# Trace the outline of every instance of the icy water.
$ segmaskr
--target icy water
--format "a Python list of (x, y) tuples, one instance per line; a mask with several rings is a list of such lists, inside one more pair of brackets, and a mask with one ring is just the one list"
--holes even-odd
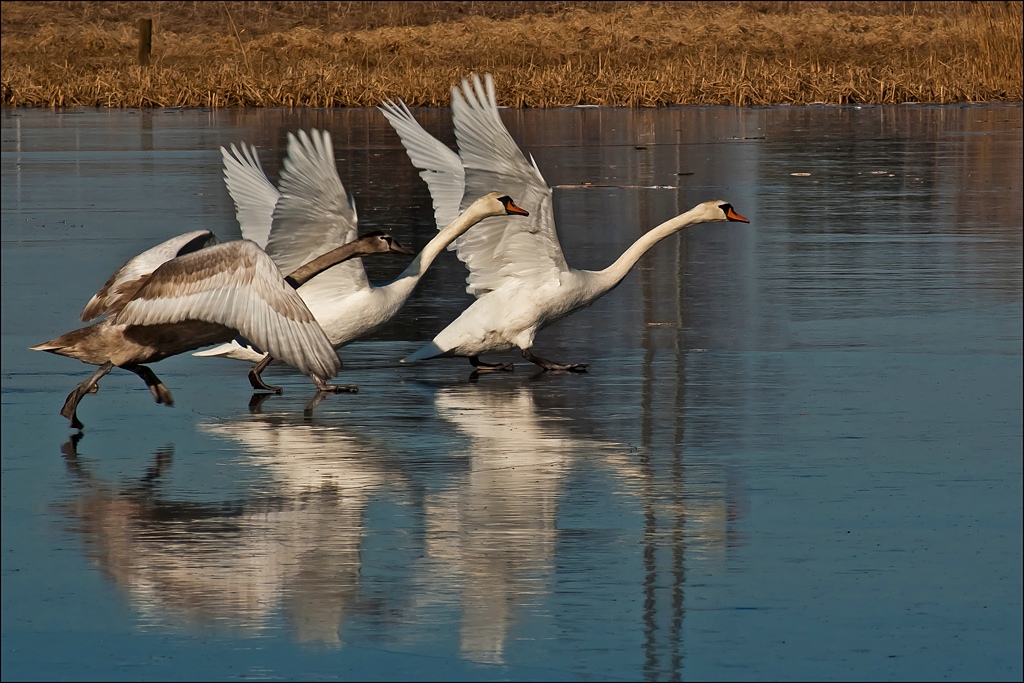
[[(183, 355), (153, 365), (178, 400), (173, 409), (156, 405), (138, 376), (116, 369), (80, 407), (85, 435), (76, 443), (58, 412), (68, 391), (92, 372), (90, 365), (26, 348), (74, 328), (84, 303), (126, 259), (179, 232), (210, 227), (224, 240), (240, 236), (221, 176), (219, 146), (243, 140), (259, 145), (266, 170), (276, 181), (289, 130), (317, 126), (333, 132), (341, 179), (356, 198), (363, 229), (384, 229), (417, 249), (435, 233), (429, 195), (386, 121), (377, 110), (2, 112), (2, 671), (4, 680), (320, 680), (809, 680), (1022, 679), (1022, 107), (1017, 105), (953, 107), (592, 109), (504, 111), (509, 129), (554, 186), (556, 219), (570, 265), (603, 268), (645, 230), (705, 199), (726, 199), (752, 223), (699, 225), (654, 247), (616, 291), (538, 335), (538, 354), (591, 364), (586, 374), (544, 374), (512, 353), (516, 371), (472, 379), (464, 358), (398, 367), (397, 360), (434, 335), (469, 303), (463, 265), (443, 253), (399, 317), (373, 336), (343, 349), (342, 381), (359, 383), (360, 394), (329, 396), (314, 407), (310, 380), (283, 366), (267, 371), (286, 393), (251, 403), (245, 363)], [(453, 144), (448, 110), (418, 110), (427, 129)], [(408, 263), (403, 257), (366, 261), (373, 281), (386, 281)]]

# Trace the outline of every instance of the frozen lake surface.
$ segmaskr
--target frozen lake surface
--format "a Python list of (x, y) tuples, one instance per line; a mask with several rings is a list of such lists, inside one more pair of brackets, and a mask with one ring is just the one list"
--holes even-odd
[[(417, 250), (435, 233), (429, 194), (382, 114), (375, 109), (311, 110), (4, 111), (2, 115), (2, 671), (4, 680), (680, 680), (1021, 680), (1022, 661), (1022, 106), (956, 106), (504, 110), (505, 122), (553, 187), (562, 247), (573, 267), (603, 268), (646, 230), (706, 199), (727, 200), (752, 223), (699, 225), (658, 244), (609, 296), (539, 334), (536, 351), (553, 359), (591, 363), (586, 374), (542, 373), (511, 352), (488, 360), (516, 360), (516, 371), (472, 379), (464, 358), (396, 365), (468, 306), (464, 266), (450, 253), (442, 254), (402, 312), (375, 335), (342, 349), (342, 381), (360, 384), (359, 394), (329, 396), (309, 412), (312, 384), (285, 366), (265, 374), (286, 393), (252, 402), (244, 362), (182, 355), (152, 366), (177, 399), (171, 410), (155, 404), (138, 376), (117, 369), (80, 405), (85, 435), (76, 443), (58, 412), (67, 393), (94, 368), (26, 348), (76, 327), (83, 304), (126, 259), (180, 232), (209, 227), (223, 240), (240, 236), (222, 179), (219, 146), (244, 140), (259, 146), (265, 169), (276, 182), (288, 131), (319, 126), (333, 134), (340, 176), (357, 203), (363, 230), (384, 229)], [(430, 132), (454, 145), (448, 110), (413, 110)], [(372, 282), (387, 281), (408, 263), (399, 258), (366, 260)]]

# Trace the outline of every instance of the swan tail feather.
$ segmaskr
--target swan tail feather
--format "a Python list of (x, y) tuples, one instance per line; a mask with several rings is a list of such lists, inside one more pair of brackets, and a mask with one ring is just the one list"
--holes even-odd
[(53, 340), (41, 343), (28, 347), (31, 350), (56, 352), (57, 349), (63, 348), (63, 345), (59, 343), (59, 339)]
[(231, 359), (255, 362), (261, 359), (263, 354), (260, 350), (250, 346), (243, 346), (233, 341), (192, 353), (193, 356), (202, 357), (222, 357)]
[(221, 344), (221, 345), (208, 349), (197, 351), (192, 353), (193, 356), (206, 357), (212, 357), (223, 356), (230, 352), (232, 348), (232, 344)]
[(445, 350), (438, 346), (435, 342), (431, 341), (420, 348), (400, 361), (402, 363), (413, 363), (422, 360), (439, 357), (445, 354)]

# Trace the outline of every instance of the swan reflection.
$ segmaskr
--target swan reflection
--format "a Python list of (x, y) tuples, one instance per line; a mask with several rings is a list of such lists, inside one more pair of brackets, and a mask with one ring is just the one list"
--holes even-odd
[(589, 436), (578, 422), (536, 409), (534, 386), (467, 383), (439, 388), (434, 398), (437, 414), (468, 441), (460, 454), (467, 458), (468, 466), (452, 485), (425, 496), (426, 569), (419, 573), (425, 595), (443, 595), (447, 586), (460, 585), (461, 610), (460, 645), (463, 656), (477, 661), (500, 664), (504, 662), (504, 650), (511, 631), (524, 610), (542, 604), (552, 589), (558, 531), (558, 508), (567, 474), (576, 459), (593, 457), (628, 472), (632, 465), (622, 454), (628, 451), (626, 445)]
[[(397, 390), (400, 401), (387, 416), (348, 414), (353, 426), (270, 411), (280, 397), (265, 395), (244, 418), (200, 423), (199, 430), (226, 442), (249, 471), (234, 497), (200, 503), (194, 491), (214, 495), (200, 484), (181, 493), (172, 480), (173, 447), (158, 448), (147, 470), (131, 482), (108, 481), (94, 473), (94, 459), (78, 455), (71, 441), (65, 456), (76, 487), (65, 508), (74, 529), (84, 538), (89, 558), (124, 592), (146, 627), (230, 629), (263, 635), (284, 619), (296, 641), (338, 645), (346, 635), (378, 642), (434, 642), (439, 630), (451, 629), (463, 659), (503, 665), (508, 647), (539, 621), (552, 619), (567, 624), (619, 618), (608, 604), (629, 580), (643, 605), (644, 633), (652, 650), (680, 651), (685, 562), (718, 571), (728, 546), (734, 488), (717, 468), (685, 466), (681, 457), (668, 462), (658, 446), (637, 448), (602, 434), (604, 420), (615, 411), (607, 397), (582, 395), (577, 386), (543, 374), (532, 380), (449, 384), (436, 387), (410, 383)], [(642, 546), (609, 544), (607, 532), (623, 539), (637, 530), (630, 524), (644, 524)], [(636, 563), (641, 574), (607, 573), (607, 565)], [(416, 404), (416, 420), (395, 420), (392, 413)], [(396, 505), (386, 519), (375, 516), (382, 500)], [(618, 492), (614, 515), (602, 491)], [(658, 434), (662, 430), (642, 425), (640, 431)], [(630, 515), (633, 521), (619, 524), (618, 514)]]
[(134, 482), (114, 483), (92, 473), (89, 461), (77, 454), (76, 439), (64, 446), (65, 461), (76, 482), (75, 496), (64, 505), (73, 530), (84, 538), (89, 558), (126, 594), (145, 626), (164, 628), (216, 628), (257, 635), (273, 627), (275, 615), (282, 612), (297, 641), (340, 644), (339, 629), (348, 612), (381, 607), (360, 603), (360, 553), (365, 531), (364, 513), (369, 499), (381, 490), (392, 496), (405, 490), (406, 484), (373, 449), (373, 443), (334, 428), (290, 422), (287, 416), (253, 415), (251, 420), (205, 425), (201, 429), (250, 446), (254, 463), (267, 469), (273, 484), (255, 487), (236, 500), (197, 502), (169, 493), (165, 481), (173, 459), (173, 445), (158, 449), (146, 474)]

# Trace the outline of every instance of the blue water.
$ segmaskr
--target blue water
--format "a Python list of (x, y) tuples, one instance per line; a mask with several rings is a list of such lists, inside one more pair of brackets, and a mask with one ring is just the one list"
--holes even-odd
[[(591, 363), (586, 374), (544, 374), (511, 352), (487, 359), (516, 361), (516, 372), (472, 378), (464, 358), (399, 367), (396, 361), (438, 332), (468, 304), (464, 266), (449, 252), (439, 258), (403, 311), (377, 334), (342, 349), (342, 381), (359, 384), (359, 394), (328, 396), (316, 406), (310, 380), (282, 366), (265, 374), (286, 393), (251, 403), (245, 363), (183, 355), (152, 366), (176, 396), (175, 408), (157, 406), (137, 376), (115, 369), (80, 406), (84, 435), (75, 441), (58, 412), (67, 393), (93, 370), (75, 361), (26, 349), (76, 327), (84, 303), (125, 260), (164, 239), (202, 226), (229, 240), (240, 235), (221, 175), (219, 146), (244, 140), (257, 144), (270, 177), (276, 180), (289, 131), (319, 126), (333, 133), (341, 178), (358, 205), (362, 230), (383, 229), (417, 249), (435, 233), (429, 194), (378, 110), (3, 111), (2, 118), (2, 672), (4, 680), (321, 679), (381, 680), (1022, 679), (1022, 138), (1021, 105), (958, 106), (504, 110), (508, 128), (553, 185), (561, 243), (571, 266), (603, 268), (648, 228), (709, 198), (729, 201), (752, 223), (699, 225), (654, 247), (616, 291), (538, 335), (536, 351), (557, 360)], [(429, 131), (454, 145), (447, 110), (416, 110)], [(366, 260), (372, 282), (387, 281), (407, 260)]]

